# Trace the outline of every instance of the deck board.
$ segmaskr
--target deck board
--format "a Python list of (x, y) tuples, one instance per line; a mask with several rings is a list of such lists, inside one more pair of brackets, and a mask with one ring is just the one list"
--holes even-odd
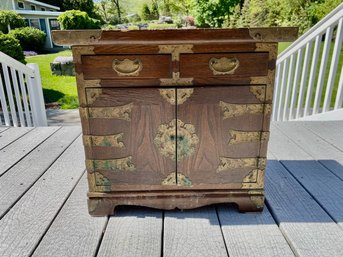
[(85, 169), (84, 156), (81, 137), (80, 136), (44, 174), (10, 210), (0, 221), (0, 256), (4, 256), (8, 257), (15, 256), (29, 256), (33, 251), (57, 214), (81, 176)]
[(163, 256), (168, 257), (189, 256), (200, 257), (217, 256), (215, 257), (227, 256), (227, 252), (219, 224), (218, 218), (215, 210), (213, 206), (191, 210), (177, 211), (179, 210), (165, 212), (164, 226), (164, 239)]
[(0, 133), (1, 133), (10, 128), (11, 127), (1, 127), (0, 125)]
[[(278, 126), (286, 132), (287, 132), (287, 136), (281, 134), (282, 132), (275, 129), (273, 131), (273, 136), (279, 133), (279, 137), (283, 137), (284, 140), (280, 139), (277, 142), (273, 140), (270, 145), (270, 149), (288, 170), (304, 187), (340, 226), (343, 228), (343, 181), (318, 162), (319, 161), (312, 160), (312, 156), (308, 155), (308, 159), (299, 159), (299, 156), (303, 156), (306, 152), (293, 142), (294, 138), (302, 137), (303, 133), (299, 133), (300, 131), (293, 126)], [(288, 143), (293, 150), (291, 154), (290, 154), (276, 150), (283, 144), (288, 135)], [(307, 145), (306, 148), (313, 148), (322, 149), (315, 145)]]
[(160, 257), (161, 255), (163, 224), (163, 218), (162, 211), (145, 208), (135, 208), (129, 207), (120, 209), (119, 209), (114, 217), (110, 217), (97, 257), (131, 257), (135, 256), (144, 257)]
[[(78, 127), (65, 127), (60, 129), (40, 145), (27, 155), (20, 161), (11, 168), (4, 175), (0, 177), (0, 217), (2, 217), (6, 212), (32, 185), (54, 162), (67, 148), (76, 138), (81, 133), (81, 129)], [(42, 153), (45, 156), (42, 158)]]
[(17, 127), (12, 127), (0, 133), (0, 150), (19, 138), (33, 129), (32, 127), (19, 128)]
[[(35, 128), (29, 131), (23, 128), (0, 128), (0, 145), (4, 143), (4, 147), (0, 152), (0, 257), (23, 256), (66, 256), (70, 257), (89, 256), (151, 257), (226, 256), (234, 257), (295, 256), (320, 256), (341, 257), (343, 250), (343, 134), (343, 122), (287, 122), (272, 124), (270, 146), (266, 174), (266, 200), (267, 206), (262, 213), (239, 213), (233, 205), (222, 204), (184, 211), (165, 211), (136, 207), (119, 207), (113, 217), (94, 218), (88, 215), (86, 201), (87, 184), (84, 169), (84, 154), (79, 127)], [(5, 134), (9, 136), (6, 142), (1, 140), (1, 136)]]
[(229, 256), (242, 257), (250, 256), (253, 257), (280, 257), (278, 256), (288, 257), (295, 256), (292, 251), (275, 222), (267, 207), (265, 207), (262, 213), (239, 213), (236, 209), (226, 205), (220, 205), (218, 208), (218, 214), (228, 251)]
[(86, 177), (86, 175), (84, 174), (69, 198), (54, 221), (54, 222), (42, 240), (32, 256), (35, 257), (43, 257), (48, 256), (59, 257), (74, 256), (91, 257), (95, 255), (100, 240), (107, 221), (107, 217), (92, 218), (88, 213), (87, 202), (85, 198), (88, 188)]
[(0, 152), (0, 157), (1, 161), (0, 164), (0, 176), (5, 173), (8, 169), (22, 159), (26, 155), (46, 139), (59, 129), (59, 127), (37, 127), (26, 134), (11, 144), (4, 148)]

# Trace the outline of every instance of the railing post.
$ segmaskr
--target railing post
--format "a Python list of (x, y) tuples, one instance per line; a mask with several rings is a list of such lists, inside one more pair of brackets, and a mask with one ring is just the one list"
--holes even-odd
[(28, 80), (29, 84), (28, 88), (30, 99), (31, 109), (33, 117), (33, 120), (34, 126), (47, 126), (47, 120), (45, 108), (45, 104), (44, 100), (42, 87), (40, 74), (38, 65), (33, 63), (30, 63), (26, 65), (31, 68), (34, 72), (34, 77), (29, 77)]

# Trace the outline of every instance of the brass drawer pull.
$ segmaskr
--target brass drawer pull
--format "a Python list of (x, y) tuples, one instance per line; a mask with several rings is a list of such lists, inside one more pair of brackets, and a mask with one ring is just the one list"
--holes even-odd
[(235, 57), (229, 57), (231, 58), (226, 57), (216, 58), (214, 57), (209, 60), (209, 67), (213, 72), (214, 75), (223, 75), (234, 74), (235, 70), (239, 67), (239, 60)]
[(138, 76), (140, 71), (142, 70), (143, 66), (142, 62), (138, 59), (133, 60), (127, 59), (122, 60), (116, 59), (114, 59), (112, 64), (112, 68), (117, 72), (118, 76)]

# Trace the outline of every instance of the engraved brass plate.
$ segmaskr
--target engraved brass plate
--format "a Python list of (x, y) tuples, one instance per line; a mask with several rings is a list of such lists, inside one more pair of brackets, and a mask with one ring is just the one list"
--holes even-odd
[(265, 86), (250, 86), (250, 92), (255, 95), (255, 96), (258, 100), (263, 101), (265, 100), (266, 89)]
[(172, 172), (163, 180), (161, 184), (164, 185), (171, 185), (184, 186), (191, 187), (192, 185), (192, 181), (187, 177), (181, 173)]
[(247, 176), (243, 178), (242, 189), (257, 188), (263, 188), (264, 182), (264, 173), (265, 173), (264, 169), (253, 169)]
[(209, 60), (209, 67), (213, 72), (214, 75), (225, 75), (234, 74), (235, 70), (239, 67), (239, 61), (236, 57), (232, 57), (228, 58), (229, 57), (214, 58), (214, 57)]
[(85, 146), (96, 146), (111, 147), (115, 147), (120, 148), (124, 147), (124, 143), (122, 141), (123, 133), (118, 134), (103, 136), (94, 136), (84, 135), (83, 137), (83, 141)]
[(108, 187), (108, 185), (110, 190), (111, 184), (111, 183), (109, 179), (102, 174), (98, 172), (95, 172), (94, 174), (95, 178), (95, 182), (97, 186), (104, 186)]
[[(170, 104), (175, 105), (177, 104), (178, 105), (182, 104), (193, 94), (194, 90), (195, 89), (189, 88), (191, 89), (159, 89), (160, 93), (164, 99), (166, 99)], [(177, 99), (176, 100), (175, 95), (177, 95)]]
[(235, 169), (252, 167), (250, 168), (264, 168), (266, 163), (266, 158), (234, 158), (224, 157), (220, 157), (220, 162), (218, 168), (217, 167), (217, 172), (228, 171)]
[(270, 114), (271, 110), (271, 105), (269, 104), (233, 104), (220, 101), (220, 103), (219, 104), (223, 113), (223, 119), (234, 118), (232, 117), (237, 117), (248, 114), (254, 114), (258, 115), (264, 113), (265, 115)]
[(102, 93), (102, 89), (100, 88), (93, 88), (95, 89), (87, 90), (86, 89), (87, 99), (87, 103), (89, 104), (93, 104), (96, 100)]
[(229, 130), (229, 134), (230, 138), (228, 142), (228, 144), (236, 144), (249, 142), (260, 141), (265, 141), (269, 139), (269, 132), (265, 132), (257, 131), (258, 132), (245, 131)]
[(159, 45), (159, 53), (167, 54), (171, 54), (172, 56), (172, 61), (179, 61), (180, 57), (180, 53), (193, 53), (192, 49), (193, 47), (193, 45)]
[(134, 171), (136, 170), (135, 166), (132, 162), (132, 156), (128, 156), (128, 157), (118, 159), (102, 160), (86, 160), (86, 166), (88, 171), (101, 171), (101, 170), (117, 172), (126, 171)]
[[(191, 124), (186, 124), (180, 120), (175, 120), (175, 119), (167, 124), (161, 124), (155, 137), (154, 142), (157, 147), (162, 155), (171, 159), (179, 161), (193, 154), (198, 143), (199, 143), (199, 139), (195, 132), (195, 127)], [(177, 135), (175, 134), (177, 130)]]
[(122, 60), (116, 59), (114, 59), (112, 64), (112, 68), (117, 72), (118, 76), (138, 76), (143, 67), (143, 63), (138, 59), (133, 60), (127, 59)]
[(131, 112), (133, 107), (133, 103), (132, 103), (125, 105), (121, 106), (109, 107), (88, 108), (88, 118), (95, 118), (114, 119), (119, 119), (129, 121), (131, 120)]
[(161, 78), (160, 81), (160, 85), (163, 86), (191, 86), (193, 83), (193, 78), (180, 78), (180, 72), (173, 72), (173, 74), (172, 78)]

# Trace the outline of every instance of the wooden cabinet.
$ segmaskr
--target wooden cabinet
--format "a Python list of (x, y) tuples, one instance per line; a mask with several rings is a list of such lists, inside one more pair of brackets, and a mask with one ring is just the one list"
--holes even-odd
[(95, 216), (112, 214), (116, 205), (139, 205), (166, 209), (181, 208), (193, 208), (214, 203), (235, 202), (241, 211), (262, 211), (264, 199), (263, 189), (274, 77), (278, 41), (292, 41), (298, 32), (292, 28), (272, 29), (199, 30), (141, 31), (122, 32), (118, 31), (61, 31), (52, 33), (56, 44), (72, 44), (76, 71), (89, 187), (89, 212)]

